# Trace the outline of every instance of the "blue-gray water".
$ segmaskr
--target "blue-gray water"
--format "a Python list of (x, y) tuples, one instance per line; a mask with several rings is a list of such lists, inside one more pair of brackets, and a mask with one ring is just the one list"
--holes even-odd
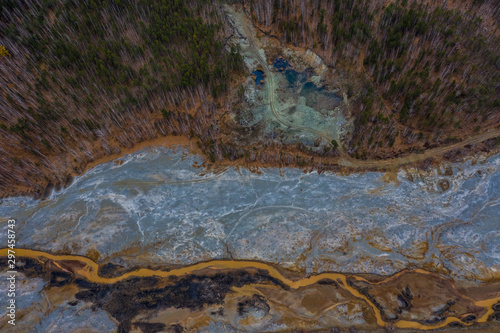
[[(373, 172), (349, 175), (306, 173), (296, 169), (285, 169), (283, 177), (278, 169), (263, 169), (261, 174), (252, 173), (245, 169), (228, 169), (218, 173), (211, 173), (192, 165), (201, 161), (200, 157), (188, 155), (182, 150), (155, 148), (124, 157), (122, 165), (112, 162), (98, 166), (80, 177), (68, 188), (41, 202), (26, 198), (9, 198), (0, 203), (0, 218), (17, 218), (18, 247), (85, 255), (91, 250), (99, 251), (101, 261), (109, 261), (127, 266), (144, 266), (148, 264), (190, 264), (201, 261), (226, 258), (257, 260), (274, 263), (293, 269), (305, 269), (308, 273), (330, 271), (390, 274), (408, 267), (421, 267), (429, 263), (443, 268), (458, 277), (486, 279), (500, 273), (500, 156), (491, 157), (485, 163), (453, 165), (454, 176), (444, 176), (436, 169), (421, 177), (415, 175), (410, 182), (406, 171), (399, 171), (396, 182), (384, 182), (382, 173)], [(441, 178), (450, 181), (450, 188), (444, 192), (436, 185)]]

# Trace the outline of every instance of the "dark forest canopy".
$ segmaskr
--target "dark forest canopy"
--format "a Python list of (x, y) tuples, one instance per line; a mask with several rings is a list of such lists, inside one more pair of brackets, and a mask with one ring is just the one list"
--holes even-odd
[(226, 44), (230, 31), (220, 7), (206, 1), (126, 0), (106, 1), (42, 0), (1, 0), (0, 5), (0, 42), (1, 48), (0, 59), (0, 134), (4, 151), (0, 164), (13, 172), (2, 172), (0, 183), (8, 183), (21, 176), (15, 174), (18, 169), (29, 169), (33, 173), (54, 167), (48, 155), (64, 156), (73, 167), (104, 152), (113, 152), (117, 145), (127, 147), (141, 141), (165, 134), (197, 136), (202, 143), (209, 143), (216, 135), (216, 111), (222, 104), (231, 79), (243, 71), (243, 61), (237, 49)]
[[(224, 137), (219, 127), (221, 115), (233, 109), (238, 101), (231, 92), (239, 89), (244, 66), (238, 47), (229, 47), (228, 40), (233, 30), (220, 2), (200, 0), (117, 0), (113, 1), (39, 0), (0, 0), (0, 170), (0, 189), (11, 188), (17, 184), (32, 188), (49, 181), (62, 181), (70, 171), (80, 172), (84, 164), (98, 157), (161, 135), (182, 135), (196, 140), (212, 161), (249, 155), (245, 150), (253, 147), (239, 147), (236, 154), (230, 138)], [(350, 99), (355, 127), (350, 142), (340, 142), (352, 156), (359, 158), (382, 158), (406, 152), (411, 149), (445, 144), (461, 136), (473, 135), (488, 127), (498, 126), (500, 115), (500, 39), (497, 27), (500, 16), (500, 8), (494, 0), (472, 1), (441, 1), (309, 0), (246, 0), (227, 2), (243, 4), (246, 12), (263, 31), (279, 37), (282, 42), (312, 49), (329, 65), (346, 73), (351, 81), (340, 88)]]
[(358, 109), (356, 113), (355, 134), (351, 143), (351, 152), (360, 157), (372, 154), (378, 146), (391, 147), (402, 128), (415, 133), (407, 137), (410, 141), (417, 137), (441, 141), (446, 137), (443, 133), (464, 132), (477, 133), (487, 124), (498, 123), (500, 112), (500, 32), (497, 26), (500, 19), (500, 8), (497, 1), (434, 1), (306, 0), (244, 1), (253, 18), (265, 31), (278, 36), (285, 42), (310, 48), (319, 54), (329, 65), (356, 73), (362, 78), (356, 87), (345, 87), (358, 98)]

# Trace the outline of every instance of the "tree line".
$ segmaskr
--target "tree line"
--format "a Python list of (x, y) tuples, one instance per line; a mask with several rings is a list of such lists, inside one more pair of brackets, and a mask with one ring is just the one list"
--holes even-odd
[(280, 36), (283, 41), (312, 49), (322, 57), (327, 64), (348, 73), (350, 82), (346, 82), (342, 88), (354, 96), (355, 131), (348, 149), (356, 157), (378, 157), (383, 150), (390, 152), (393, 145), (431, 144), (442, 143), (456, 134), (474, 134), (489, 126), (498, 125), (500, 120), (500, 88), (498, 79), (500, 72), (500, 37), (497, 26), (500, 18), (500, 8), (494, 0), (474, 1), (462, 0), (456, 6), (450, 1), (435, 2), (398, 0), (390, 3), (372, 0), (255, 0), (243, 2), (250, 14), (262, 29), (274, 35)]
[[(8, 0), (0, 2), (0, 79), (0, 150), (0, 190), (12, 189), (17, 184), (33, 187), (42, 182), (44, 176), (55, 174), (61, 181), (68, 172), (77, 170), (82, 164), (99, 156), (160, 135), (175, 134), (197, 137), (201, 144), (208, 145), (217, 134), (217, 112), (226, 105), (225, 97), (231, 78), (243, 72), (243, 60), (237, 48), (228, 46), (226, 42), (231, 31), (219, 6), (200, 0), (112, 0), (108, 1), (46, 0)], [(165, 116), (161, 109), (176, 110), (172, 115)]]

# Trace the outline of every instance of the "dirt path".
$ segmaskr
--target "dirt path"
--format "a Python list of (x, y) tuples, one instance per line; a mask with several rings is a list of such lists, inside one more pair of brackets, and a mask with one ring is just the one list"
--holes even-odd
[(497, 129), (492, 131), (487, 132), (474, 136), (468, 138), (460, 142), (427, 150), (419, 154), (414, 153), (406, 156), (392, 159), (382, 160), (358, 160), (353, 158), (346, 154), (345, 154), (340, 162), (341, 165), (357, 168), (388, 168), (397, 167), (401, 165), (423, 161), (428, 158), (433, 157), (440, 156), (448, 151), (458, 148), (462, 148), (467, 145), (477, 144), (481, 142), (495, 137), (500, 136), (500, 130)]
[[(236, 28), (243, 38), (248, 41), (249, 46), (245, 48), (262, 67), (267, 79), (266, 85), (268, 89), (269, 106), (274, 116), (278, 122), (285, 126), (305, 131), (325, 139), (329, 145), (332, 145), (332, 138), (327, 134), (310, 127), (306, 127), (294, 124), (285, 119), (276, 108), (276, 85), (274, 73), (260, 53), (257, 41), (255, 39), (254, 26), (243, 13), (236, 11), (232, 6), (226, 6), (227, 11), (234, 20)], [(500, 129), (495, 129), (467, 138), (460, 142), (427, 150), (422, 153), (415, 153), (402, 157), (392, 159), (380, 160), (359, 160), (354, 158), (347, 153), (342, 145), (339, 146), (340, 155), (339, 164), (345, 166), (352, 168), (394, 168), (403, 165), (422, 161), (428, 158), (440, 156), (448, 151), (470, 145), (476, 144), (495, 137), (500, 136)]]
[(269, 105), (272, 112), (277, 121), (283, 125), (289, 127), (303, 130), (325, 139), (331, 145), (332, 138), (325, 133), (314, 129), (313, 128), (297, 125), (287, 120), (281, 115), (276, 106), (276, 85), (274, 72), (270, 69), (268, 64), (258, 51), (259, 49), (255, 40), (255, 34), (251, 31), (250, 24), (244, 14), (236, 11), (228, 5), (227, 8), (228, 10), (238, 26), (238, 30), (241, 34), (249, 43), (249, 47), (245, 48), (247, 52), (251, 53), (261, 66), (266, 76), (266, 83), (268, 90)]

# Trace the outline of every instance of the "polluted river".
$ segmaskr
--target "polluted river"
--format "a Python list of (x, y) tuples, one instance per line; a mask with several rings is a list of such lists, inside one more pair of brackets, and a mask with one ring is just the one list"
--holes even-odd
[[(243, 14), (226, 5), (227, 15), (234, 27), (230, 42), (240, 47), (249, 75), (241, 87), (244, 104), (229, 115), (228, 136), (237, 133), (235, 144), (243, 147), (262, 144), (262, 139), (309, 147), (311, 152), (332, 152), (330, 160), (357, 172), (308, 172), (295, 168), (238, 167), (234, 165), (206, 169), (207, 161), (183, 148), (152, 147), (97, 166), (75, 179), (72, 184), (40, 201), (25, 197), (4, 198), (0, 204), (1, 227), (12, 230), (16, 249), (0, 248), (4, 283), (10, 285), (8, 278), (15, 274), (16, 326), (8, 324), (10, 309), (0, 306), (0, 329), (16, 332), (187, 332), (368, 331), (372, 332), (392, 330), (412, 332), (424, 330), (499, 332), (500, 323), (500, 155), (474, 157), (459, 163), (446, 163), (422, 170), (402, 166), (499, 136), (498, 128), (450, 145), (387, 160), (358, 160), (347, 154), (342, 145), (352, 128), (348, 96), (333, 85), (324, 85), (324, 77), (336, 75), (313, 51), (279, 47), (283, 56), (272, 56), (261, 47), (272, 45), (273, 39), (260, 35)], [(0, 304), (11, 302), (8, 293), (0, 293)], [(369, 168), (389, 170), (393, 172), (365, 171)]]
[[(447, 165), (426, 171), (403, 169), (396, 173), (365, 172), (346, 175), (335, 173), (308, 173), (298, 169), (263, 168), (256, 172), (234, 166), (211, 171), (201, 167), (203, 159), (180, 148), (150, 148), (95, 167), (76, 179), (71, 185), (41, 201), (22, 197), (4, 199), (0, 206), (1, 221), (16, 218), (16, 256), (18, 264), (18, 313), (30, 318), (31, 327), (16, 326), (17, 331), (46, 332), (53, 326), (66, 331), (87, 325), (89, 330), (99, 332), (137, 330), (154, 327), (164, 330), (180, 328), (192, 331), (272, 331), (297, 328), (312, 329), (355, 326), (362, 329), (379, 329), (390, 327), (404, 329), (466, 328), (472, 325), (491, 331), (498, 329), (500, 290), (500, 155)], [(2, 326), (6, 325), (6, 309), (2, 306)], [(3, 260), (7, 260), (7, 249), (2, 249)]]

